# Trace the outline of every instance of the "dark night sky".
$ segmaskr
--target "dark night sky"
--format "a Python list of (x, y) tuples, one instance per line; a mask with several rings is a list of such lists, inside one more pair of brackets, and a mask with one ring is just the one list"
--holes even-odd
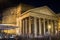
[(60, 11), (60, 1), (58, 0), (5, 0), (7, 1), (2, 0), (1, 2), (0, 0), (0, 12), (1, 12), (5, 9), (9, 7), (17, 6), (19, 3), (23, 3), (28, 4), (33, 6), (38, 7), (46, 5), (52, 9), (55, 13), (59, 13)]
[(0, 12), (1, 12), (5, 9), (10, 7), (17, 6), (20, 2), (17, 1), (19, 0), (5, 0), (7, 1), (2, 0), (0, 3)]
[(52, 9), (55, 13), (59, 13), (60, 11), (60, 1), (58, 0), (28, 0), (24, 1), (22, 0), (23, 3), (29, 4), (37, 7), (46, 5)]

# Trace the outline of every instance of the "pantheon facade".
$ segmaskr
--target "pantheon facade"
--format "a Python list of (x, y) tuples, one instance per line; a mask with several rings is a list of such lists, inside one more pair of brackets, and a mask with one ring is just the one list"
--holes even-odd
[(29, 35), (32, 35), (36, 37), (37, 36), (41, 35), (45, 35), (46, 33), (47, 32), (52, 35), (56, 34), (58, 31), (58, 18), (56, 14), (48, 7), (46, 6), (42, 6), (44, 7), (40, 7), (32, 9), (29, 10), (20, 15), (19, 19), (18, 17), (17, 20), (17, 24), (19, 27), (16, 31), (18, 35), (27, 35), (25, 34)]

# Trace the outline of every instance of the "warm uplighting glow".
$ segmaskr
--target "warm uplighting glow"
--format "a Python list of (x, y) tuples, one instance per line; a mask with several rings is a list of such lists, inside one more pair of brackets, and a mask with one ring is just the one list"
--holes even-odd
[(60, 22), (59, 24), (59, 29), (60, 27)]
[(16, 28), (16, 34), (19, 35), (20, 33), (19, 32), (19, 28)]
[(17, 26), (13, 24), (0, 24), (0, 29), (3, 29), (3, 32), (11, 34), (16, 34), (16, 30)]
[(15, 29), (11, 29), (9, 30), (4, 30), (5, 33), (14, 34), (16, 34), (16, 30)]
[(51, 29), (51, 25), (48, 25), (48, 29)]

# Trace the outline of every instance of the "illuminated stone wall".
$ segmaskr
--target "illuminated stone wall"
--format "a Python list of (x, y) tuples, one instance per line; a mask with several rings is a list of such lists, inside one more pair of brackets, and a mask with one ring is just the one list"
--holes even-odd
[[(16, 22), (16, 18), (17, 18), (24, 12), (34, 7), (24, 4), (21, 4), (15, 7), (8, 8), (4, 11), (2, 21), (3, 24), (7, 23), (5, 24), (16, 24), (17, 20)], [(7, 31), (6, 29), (5, 32), (6, 32), (9, 33), (15, 33), (17, 31), (15, 30), (10, 31), (12, 30), (8, 30), (8, 32)]]
[(10, 29), (12, 30), (4, 30), (5, 33), (14, 34), (16, 34), (16, 30), (14, 29)]
[(20, 12), (19, 10), (22, 8), (20, 7), (21, 8), (14, 7), (10, 8), (6, 9), (6, 10), (3, 14), (2, 23), (6, 23), (9, 24), (7, 23), (12, 24), (16, 24), (16, 18), (20, 15), (19, 11)]
[(24, 12), (34, 7), (28, 5), (22, 4), (19, 5), (15, 7), (8, 8), (4, 11), (2, 21), (2, 23), (6, 23), (9, 24), (7, 23), (12, 24), (16, 24), (16, 18), (17, 18)]

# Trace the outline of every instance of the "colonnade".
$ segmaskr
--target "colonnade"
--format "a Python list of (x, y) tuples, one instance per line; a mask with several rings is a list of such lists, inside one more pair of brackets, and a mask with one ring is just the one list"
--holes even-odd
[(58, 29), (57, 20), (54, 20), (42, 18), (32, 17), (28, 17), (23, 19), (22, 20), (22, 31), (21, 29), (22, 34), (26, 35), (24, 34), (30, 35), (30, 34), (35, 36), (47, 34), (45, 33), (47, 32), (51, 34), (53, 34), (57, 33)]

